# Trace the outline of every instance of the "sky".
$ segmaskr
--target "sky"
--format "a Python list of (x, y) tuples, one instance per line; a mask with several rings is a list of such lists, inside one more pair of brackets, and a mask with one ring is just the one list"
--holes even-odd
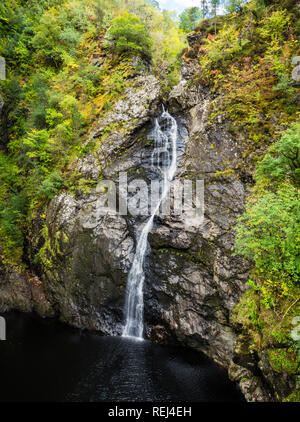
[(199, 0), (159, 0), (160, 6), (162, 9), (171, 10), (175, 10), (179, 13), (181, 13), (185, 8), (190, 7), (197, 6), (201, 5)]
[[(165, 9), (171, 11), (175, 11), (180, 14), (185, 8), (196, 6), (200, 8), (201, 2), (200, 0), (158, 0), (160, 5), (161, 9)], [(219, 12), (218, 14), (223, 11), (225, 10), (221, 7)]]

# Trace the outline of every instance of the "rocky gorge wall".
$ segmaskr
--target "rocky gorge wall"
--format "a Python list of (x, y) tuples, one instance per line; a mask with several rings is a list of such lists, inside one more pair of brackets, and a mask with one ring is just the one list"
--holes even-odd
[[(183, 221), (174, 217), (157, 217), (149, 238), (150, 247), (145, 268), (145, 321), (147, 338), (159, 342), (176, 341), (203, 352), (229, 371), (230, 378), (237, 382), (248, 401), (273, 401), (272, 380), (274, 375), (265, 360), (254, 352), (244, 351), (239, 328), (233, 325), (230, 318), (231, 312), (245, 290), (251, 264), (232, 254), (235, 221), (243, 211), (251, 177), (243, 172), (226, 174), (228, 163), (243, 161), (241, 144), (227, 132), (221, 115), (213, 125), (209, 118), (213, 108), (214, 96), (207, 88), (190, 84), (193, 62), (183, 63), (182, 80), (170, 93), (165, 103), (178, 123), (182, 142), (176, 179), (204, 180), (205, 211), (203, 225), (186, 229)], [(98, 208), (102, 193), (93, 188), (88, 194), (78, 189), (73, 196), (65, 191), (52, 200), (43, 215), (37, 215), (28, 234), (28, 260), (39, 257), (39, 263), (33, 267), (39, 277), (3, 269), (0, 288), (1, 310), (14, 309), (28, 310), (35, 309), (42, 315), (58, 315), (61, 320), (78, 327), (97, 330), (104, 334), (117, 335), (121, 333), (126, 282), (136, 246), (136, 234), (146, 219), (137, 216), (99, 215)], [(97, 145), (95, 153), (89, 153), (75, 162), (72, 171), (80, 173), (83, 178), (97, 182), (100, 178), (118, 181), (120, 171), (127, 172), (129, 181), (141, 177), (149, 183), (151, 176), (148, 163), (152, 145), (148, 135), (153, 125), (153, 118), (159, 114), (163, 98), (159, 81), (151, 74), (136, 76), (122, 98), (91, 132), (90, 137)]]

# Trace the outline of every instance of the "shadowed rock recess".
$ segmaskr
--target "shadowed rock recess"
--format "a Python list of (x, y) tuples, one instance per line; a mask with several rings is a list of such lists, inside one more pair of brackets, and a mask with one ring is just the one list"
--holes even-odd
[[(204, 180), (205, 216), (201, 227), (186, 228), (183, 221), (174, 217), (155, 217), (153, 228), (149, 235), (149, 246), (145, 266), (145, 336), (154, 341), (163, 343), (178, 342), (205, 353), (221, 366), (227, 368), (231, 379), (237, 381), (248, 401), (274, 401), (270, 379), (275, 376), (267, 361), (253, 352), (244, 354), (238, 340), (239, 328), (231, 324), (229, 315), (245, 290), (250, 268), (249, 263), (237, 256), (232, 256), (236, 219), (243, 211), (251, 177), (243, 170), (232, 175), (220, 174), (225, 171), (229, 162), (238, 164), (243, 161), (241, 144), (227, 132), (220, 116), (213, 125), (209, 120), (215, 99), (207, 87), (194, 86), (189, 83), (193, 73), (193, 60), (182, 64), (182, 80), (164, 100), (165, 106), (176, 119), (180, 133), (178, 169), (175, 178), (179, 179)], [(33, 257), (39, 251), (42, 263), (37, 270), (43, 283), (26, 274), (7, 273), (3, 270), (1, 285), (1, 310), (14, 309), (28, 310), (35, 309), (42, 315), (58, 315), (61, 320), (78, 327), (97, 330), (106, 335), (120, 335), (123, 327), (123, 311), (127, 276), (132, 263), (136, 244), (136, 233), (146, 221), (145, 217), (110, 215), (99, 215), (98, 209), (100, 194), (94, 187), (89, 195), (77, 190), (75, 196), (65, 192), (52, 199), (45, 212), (45, 220), (38, 215), (34, 220), (27, 240), (29, 255)], [(106, 127), (119, 126), (102, 140), (96, 154), (87, 154), (76, 162), (73, 169), (86, 179), (98, 181), (100, 173), (103, 179), (115, 180), (118, 187), (119, 171), (127, 172), (129, 181), (140, 177), (149, 183), (153, 177), (149, 163), (153, 144), (151, 137), (153, 119), (161, 113), (163, 98), (159, 81), (149, 74), (135, 76), (126, 92), (109, 113), (93, 128), (89, 140), (99, 141)]]

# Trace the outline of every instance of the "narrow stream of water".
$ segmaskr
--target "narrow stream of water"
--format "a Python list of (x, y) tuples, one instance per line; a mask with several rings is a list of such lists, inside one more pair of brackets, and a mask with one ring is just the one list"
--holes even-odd
[(155, 120), (155, 125), (153, 133), (154, 147), (151, 162), (152, 169), (159, 174), (159, 178), (162, 182), (162, 188), (156, 205), (152, 209), (152, 213), (141, 232), (137, 244), (132, 266), (128, 276), (126, 291), (126, 297), (124, 310), (125, 312), (125, 326), (123, 332), (123, 337), (133, 337), (139, 339), (143, 339), (144, 320), (143, 319), (144, 309), (143, 288), (145, 276), (143, 267), (147, 248), (147, 243), (148, 235), (152, 228), (155, 215), (158, 213), (161, 203), (165, 198), (169, 191), (171, 183), (175, 175), (177, 167), (177, 144), (178, 130), (176, 121), (167, 111), (163, 110), (160, 118)]

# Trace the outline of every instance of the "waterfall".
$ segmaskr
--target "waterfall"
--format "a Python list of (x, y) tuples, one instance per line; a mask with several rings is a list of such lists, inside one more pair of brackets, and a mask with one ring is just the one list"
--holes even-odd
[(151, 167), (154, 172), (159, 173), (159, 177), (162, 182), (162, 187), (157, 204), (152, 209), (152, 213), (142, 230), (137, 243), (135, 256), (128, 277), (126, 290), (125, 311), (125, 326), (122, 335), (126, 337), (134, 337), (138, 339), (143, 339), (144, 319), (144, 310), (143, 287), (145, 276), (143, 267), (146, 253), (148, 235), (152, 228), (154, 217), (159, 210), (161, 204), (169, 192), (171, 183), (175, 175), (177, 167), (177, 141), (178, 133), (176, 120), (166, 111), (163, 109), (160, 119), (156, 119), (153, 132), (154, 148), (151, 159)]

